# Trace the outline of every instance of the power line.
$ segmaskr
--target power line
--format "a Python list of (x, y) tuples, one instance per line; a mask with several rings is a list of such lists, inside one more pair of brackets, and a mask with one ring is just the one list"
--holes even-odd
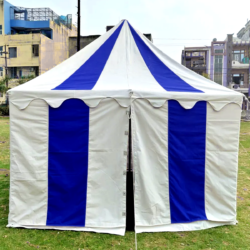
[[(154, 45), (161, 46), (170, 46), (168, 47), (174, 46), (181, 47), (185, 47), (186, 44), (179, 44), (181, 45), (177, 44), (156, 44)], [(203, 47), (203, 46), (199, 46), (202, 47)], [(204, 47), (204, 48), (205, 48), (206, 47)]]
[(200, 41), (204, 40), (208, 40), (212, 41), (212, 39), (192, 39), (184, 38), (186, 39), (182, 38), (155, 38), (155, 37), (152, 39), (156, 40), (154, 39), (159, 40), (200, 40)]

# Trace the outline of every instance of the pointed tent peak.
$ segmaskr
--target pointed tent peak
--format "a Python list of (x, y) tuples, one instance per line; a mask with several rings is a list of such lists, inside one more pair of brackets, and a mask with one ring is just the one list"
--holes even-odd
[[(117, 25), (80, 51), (62, 63), (51, 70), (31, 81), (23, 85), (13, 89), (9, 93), (20, 92), (20, 105), (24, 102), (26, 106), (28, 98), (24, 101), (23, 91), (28, 92), (30, 100), (40, 98), (50, 102), (48, 97), (50, 93), (56, 101), (60, 101), (70, 98), (74, 98), (79, 92), (79, 98), (85, 100), (85, 98), (99, 100), (107, 97), (116, 98), (128, 98), (127, 93), (127, 89), (132, 90), (136, 98), (154, 99), (173, 99), (179, 101), (187, 100), (194, 101), (222, 101), (226, 104), (230, 102), (242, 102), (242, 96), (231, 90), (218, 85), (191, 71), (170, 58), (152, 43), (139, 31), (134, 28), (127, 19), (122, 19)], [(12, 100), (16, 99), (12, 95)]]

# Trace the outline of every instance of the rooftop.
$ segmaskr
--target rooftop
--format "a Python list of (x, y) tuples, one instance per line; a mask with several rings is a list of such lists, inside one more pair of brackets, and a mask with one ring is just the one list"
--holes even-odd
[(53, 21), (59, 25), (61, 24), (64, 25), (70, 29), (72, 28), (72, 16), (73, 15), (69, 14), (66, 16), (60, 16), (55, 13), (52, 9), (48, 8), (28, 8), (13, 6), (11, 6), (10, 14), (10, 19), (12, 20), (31, 21)]

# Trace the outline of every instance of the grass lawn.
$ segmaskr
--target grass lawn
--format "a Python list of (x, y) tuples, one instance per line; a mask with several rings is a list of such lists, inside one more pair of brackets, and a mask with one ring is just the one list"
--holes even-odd
[[(8, 171), (0, 171), (0, 250), (33, 249), (31, 248), (48, 249), (76, 249), (92, 250), (99, 249), (127, 249), (125, 250), (135, 249), (134, 241), (135, 237), (134, 232), (127, 232), (125, 237), (103, 234), (83, 232), (60, 231), (50, 230), (35, 230), (6, 228), (8, 215), (9, 185), (9, 176), (5, 177), (8, 173), (9, 165), (9, 118), (0, 118), (0, 170), (5, 169)], [(212, 249), (216, 250), (225, 249), (250, 249), (250, 123), (242, 122), (241, 127), (239, 161), (238, 194), (237, 193), (238, 209), (238, 214), (237, 218), (239, 222), (237, 226), (226, 226), (199, 231), (191, 232), (167, 233), (145, 233), (137, 235), (138, 249), (172, 249), (186, 249), (199, 250)]]

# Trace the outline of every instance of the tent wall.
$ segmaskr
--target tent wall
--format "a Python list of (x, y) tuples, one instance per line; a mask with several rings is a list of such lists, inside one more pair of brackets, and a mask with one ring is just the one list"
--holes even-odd
[(120, 107), (118, 103), (111, 99), (105, 99), (95, 108), (89, 108), (80, 100), (70, 100), (64, 102), (60, 107), (55, 109), (51, 108), (43, 100), (35, 100), (24, 110), (19, 110), (12, 103), (10, 108), (11, 138), (11, 173), (9, 227), (44, 228), (51, 228), (111, 233), (123, 235), (125, 231), (126, 207), (126, 172), (127, 158), (126, 154), (128, 143), (128, 137), (126, 131), (128, 131), (128, 118), (125, 108)]
[(220, 112), (214, 111), (209, 104), (203, 101), (197, 103), (192, 109), (186, 110), (176, 101), (168, 101), (160, 108), (153, 108), (146, 100), (138, 99), (132, 103), (133, 159), (135, 178), (135, 220), (136, 232), (155, 231), (197, 230), (215, 226), (236, 223), (236, 200), (238, 157), (238, 150), (241, 108), (235, 104), (226, 105)]
[(23, 111), (21, 111), (10, 103), (10, 165), (10, 190), (9, 225), (13, 225), (17, 224), (22, 225), (45, 225), (47, 214), (47, 198), (48, 154), (48, 106), (44, 101), (36, 100)]

